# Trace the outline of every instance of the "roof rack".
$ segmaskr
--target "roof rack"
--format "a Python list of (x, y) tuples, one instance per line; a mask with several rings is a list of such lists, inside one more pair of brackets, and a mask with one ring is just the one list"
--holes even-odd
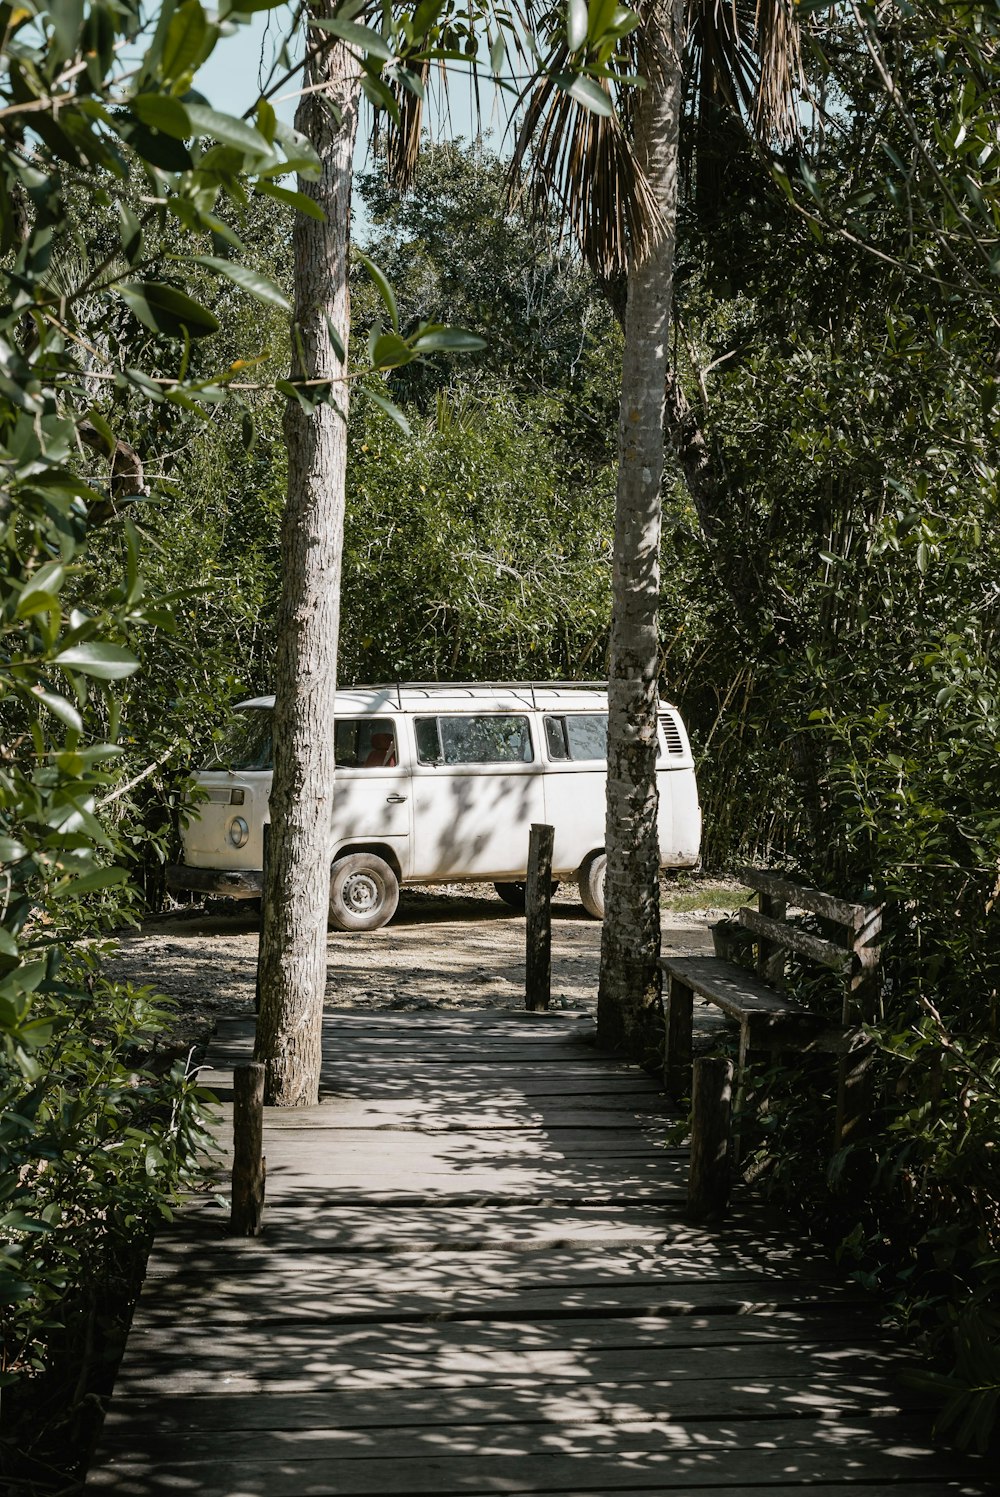
[(532, 707), (537, 705), (535, 698), (535, 690), (564, 691), (607, 691), (607, 681), (399, 681), (392, 683), (377, 683), (369, 687), (358, 686), (344, 689), (396, 692), (397, 707), (402, 708), (401, 695), (402, 690), (416, 690), (446, 693), (450, 691), (503, 690), (520, 694), (531, 692)]

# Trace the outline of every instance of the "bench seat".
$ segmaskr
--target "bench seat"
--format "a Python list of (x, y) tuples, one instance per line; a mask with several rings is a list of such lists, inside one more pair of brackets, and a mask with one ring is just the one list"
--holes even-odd
[(736, 964), (715, 957), (696, 955), (661, 958), (661, 968), (668, 980), (666, 1022), (666, 1077), (668, 1090), (675, 1095), (690, 1095), (692, 1056), (692, 1011), (694, 994), (706, 999), (740, 1025), (740, 1068), (741, 1072), (750, 1050), (804, 1049), (810, 1040), (827, 1027), (823, 1020), (796, 1002), (779, 993)]

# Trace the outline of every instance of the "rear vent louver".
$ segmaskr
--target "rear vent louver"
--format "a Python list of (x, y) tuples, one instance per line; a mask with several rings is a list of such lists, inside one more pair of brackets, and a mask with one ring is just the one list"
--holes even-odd
[(662, 714), (661, 719), (668, 755), (684, 755), (685, 751), (683, 742), (678, 725), (671, 714)]

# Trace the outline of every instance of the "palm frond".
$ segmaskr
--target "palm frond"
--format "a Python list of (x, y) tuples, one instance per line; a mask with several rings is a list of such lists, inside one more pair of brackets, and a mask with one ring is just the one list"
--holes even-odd
[(586, 260), (601, 280), (609, 281), (625, 273), (630, 252), (641, 257), (647, 252), (652, 229), (660, 220), (659, 208), (631, 144), (628, 122), (618, 113), (603, 115), (583, 106), (553, 80), (565, 67), (566, 47), (560, 47), (547, 59), (545, 72), (527, 97), (511, 166), (511, 186), (522, 193), (538, 216), (545, 216), (556, 204), (561, 211), (561, 222), (576, 240)]
[(424, 115), (425, 92), (430, 76), (430, 63), (426, 60), (414, 77), (417, 86), (400, 83), (392, 88), (397, 100), (399, 114), (398, 121), (385, 116), (385, 135), (386, 169), (390, 183), (401, 192), (405, 192), (413, 183), (419, 155)]
[(699, 119), (722, 105), (746, 121), (760, 139), (788, 141), (800, 133), (796, 103), (803, 86), (799, 26), (790, 0), (688, 0), (687, 81), (689, 96), (696, 96)]

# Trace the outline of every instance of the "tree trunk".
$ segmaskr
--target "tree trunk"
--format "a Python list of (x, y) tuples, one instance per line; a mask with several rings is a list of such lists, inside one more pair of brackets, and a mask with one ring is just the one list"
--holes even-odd
[(654, 1066), (663, 1044), (660, 986), (659, 848), (657, 831), (656, 736), (659, 564), (664, 407), (676, 218), (681, 79), (680, 46), (684, 0), (652, 0), (644, 28), (647, 79), (636, 119), (636, 151), (654, 191), (662, 219), (653, 232), (648, 256), (629, 266), (619, 432), (619, 471), (616, 504), (609, 707), (605, 906), (598, 1005), (598, 1041)]
[[(255, 1058), (266, 1063), (266, 1102), (281, 1106), (308, 1105), (318, 1100), (326, 958), (332, 800), (334, 787), (334, 714), (346, 466), (347, 385), (340, 382), (346, 371), (330, 333), (331, 323), (346, 350), (349, 332), (348, 259), (353, 150), (357, 126), (360, 72), (355, 53), (339, 42), (318, 53), (307, 66), (295, 123), (318, 151), (323, 166), (318, 181), (299, 180), (298, 190), (314, 198), (326, 213), (325, 223), (298, 213), (294, 231), (295, 306), (292, 380), (331, 380), (334, 404), (287, 402), (284, 427), (288, 453), (287, 499), (281, 534), (283, 576), (278, 618), (271, 831), (260, 957), (260, 1003)], [(328, 38), (314, 29), (306, 41), (311, 49)], [(313, 14), (329, 14), (327, 0), (315, 0)]]

